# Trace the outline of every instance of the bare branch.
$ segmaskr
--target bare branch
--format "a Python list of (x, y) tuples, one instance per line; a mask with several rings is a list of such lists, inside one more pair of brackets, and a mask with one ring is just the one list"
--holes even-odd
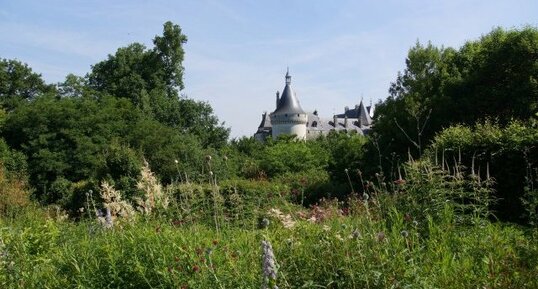
[(420, 131), (421, 136), (422, 135), (422, 131), (423, 132), (430, 117), (432, 112), (432, 109), (430, 109), (428, 113), (428, 115), (427, 115), (422, 128)]
[(420, 149), (420, 146), (411, 138), (409, 136), (405, 131), (399, 124), (396, 119), (395, 117), (394, 120), (397, 126), (403, 133), (407, 138), (416, 148)]

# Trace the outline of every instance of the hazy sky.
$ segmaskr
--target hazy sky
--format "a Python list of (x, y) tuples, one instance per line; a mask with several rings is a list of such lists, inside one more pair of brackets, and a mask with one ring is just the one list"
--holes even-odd
[(0, 0), (0, 57), (19, 60), (28, 64), (48, 82), (61, 82), (69, 72), (83, 76), (90, 70), (90, 66), (104, 59), (118, 48), (133, 42), (141, 42), (152, 48), (152, 38), (162, 32), (162, 24), (169, 20), (180, 26), (189, 39), (185, 47), (185, 89), (183, 93), (192, 98), (209, 102), (219, 118), (232, 128), (232, 137), (254, 134), (264, 111), (274, 110), (276, 90), (283, 90), (286, 67), (290, 68), (292, 83), (303, 108), (308, 111), (318, 110), (320, 115), (328, 118), (343, 110), (344, 106), (355, 106), (362, 97), (367, 102), (386, 98), (390, 83), (404, 67), (407, 51), (417, 40), (445, 46), (458, 47), (466, 41), (476, 39), (495, 27), (518, 28), (527, 25), (538, 26), (538, 0), (484, 1), (461, 0), (455, 1), (291, 1), (238, 0), (234, 1), (201, 0), (185, 1), (111, 1), (50, 1)]

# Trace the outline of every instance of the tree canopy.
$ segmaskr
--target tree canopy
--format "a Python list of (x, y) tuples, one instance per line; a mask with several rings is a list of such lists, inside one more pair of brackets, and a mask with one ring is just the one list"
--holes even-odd
[(162, 34), (153, 39), (154, 47), (147, 49), (144, 45), (136, 43), (120, 48), (106, 59), (92, 66), (92, 70), (84, 77), (68, 74), (64, 82), (53, 85), (48, 84), (27, 65), (15, 60), (0, 60), (0, 103), (3, 107), (0, 121), (0, 156), (9, 169), (27, 171), (30, 183), (34, 188), (37, 199), (45, 203), (58, 203), (68, 207), (74, 206), (82, 200), (83, 191), (96, 186), (100, 180), (107, 179), (121, 189), (131, 193), (135, 187), (138, 170), (143, 159), (147, 160), (162, 180), (168, 182), (177, 177), (178, 167), (174, 160), (181, 160), (181, 170), (194, 180), (199, 174), (198, 169), (203, 166), (204, 152), (208, 147), (219, 148), (225, 145), (230, 131), (221, 124), (208, 103), (187, 98), (178, 94), (184, 88), (183, 77), (184, 45), (187, 39), (178, 25), (166, 21)]
[(414, 155), (419, 155), (435, 134), (443, 128), (459, 123), (471, 125), (480, 120), (491, 118), (503, 125), (514, 119), (525, 120), (531, 118), (538, 108), (538, 29), (529, 27), (518, 30), (505, 30), (499, 27), (476, 41), (468, 41), (459, 49), (436, 47), (429, 43), (425, 45), (418, 43), (409, 50), (405, 69), (391, 85), (388, 99), (377, 106), (373, 134), (380, 136), (380, 150), (395, 152), (400, 155), (407, 154), (409, 148)]

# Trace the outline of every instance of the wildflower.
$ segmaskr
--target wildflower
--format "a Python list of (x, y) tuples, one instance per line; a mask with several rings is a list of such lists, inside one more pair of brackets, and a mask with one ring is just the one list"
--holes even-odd
[(346, 174), (347, 172), (348, 174), (348, 169), (347, 168), (344, 170)]
[(224, 161), (228, 161), (228, 158), (225, 154), (223, 157)]
[(336, 239), (337, 239), (341, 241), (345, 241), (344, 240), (340, 234), (337, 234), (335, 235)]
[(378, 232), (376, 236), (378, 242), (381, 242), (385, 240), (385, 233), (383, 232)]
[(206, 159), (209, 163), (210, 162), (212, 158), (211, 155), (206, 155)]
[(167, 209), (170, 202), (170, 198), (166, 191), (163, 190), (162, 185), (158, 181), (154, 174), (151, 170), (146, 160), (141, 170), (141, 175), (140, 179), (137, 183), (136, 187), (140, 190), (144, 192), (144, 198), (135, 198), (138, 204), (138, 208), (142, 213), (149, 214), (151, 213), (153, 209)]
[(264, 283), (262, 287), (264, 289), (278, 289), (278, 286), (276, 285), (277, 273), (277, 267), (275, 258), (272, 247), (269, 241), (263, 240), (262, 243), (262, 267), (263, 277)]
[(84, 207), (81, 207), (77, 210), (81, 213), (85, 212), (84, 211)]
[(364, 201), (368, 201), (369, 199), (369, 195), (367, 193), (363, 193), (362, 198), (363, 196)]
[(280, 210), (273, 208), (267, 212), (273, 217), (277, 218), (283, 225), (285, 228), (289, 229), (293, 228), (296, 224), (297, 223), (293, 220), (291, 215), (282, 213)]
[(409, 235), (408, 231), (404, 230), (399, 233), (405, 238), (407, 238)]
[(328, 231), (330, 230), (330, 227), (326, 225), (323, 225), (322, 229), (327, 232)]
[(113, 222), (110, 208), (107, 207), (106, 210), (105, 220), (104, 227), (107, 229), (109, 229), (113, 227)]
[(412, 223), (414, 227), (418, 227), (419, 224), (418, 221), (414, 220), (416, 221), (412, 221), (414, 222)]
[(176, 159), (174, 160), (175, 164), (178, 164), (180, 162)]

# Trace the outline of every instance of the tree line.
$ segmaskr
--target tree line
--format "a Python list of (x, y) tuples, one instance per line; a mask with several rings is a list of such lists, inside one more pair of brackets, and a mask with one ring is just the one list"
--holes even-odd
[(497, 210), (504, 219), (521, 221), (522, 212), (538, 208), (537, 179), (538, 43), (538, 29), (531, 27), (508, 30), (497, 28), (476, 40), (468, 41), (461, 48), (441, 47), (417, 42), (409, 51), (404, 69), (390, 86), (387, 99), (377, 104), (373, 127), (368, 136), (335, 133), (306, 143), (287, 138), (262, 144), (249, 137), (229, 140), (229, 130), (214, 114), (211, 105), (182, 96), (184, 45), (187, 39), (177, 24), (166, 22), (161, 35), (154, 36), (152, 48), (136, 43), (121, 48), (93, 66), (86, 76), (68, 75), (63, 83), (48, 84), (27, 65), (16, 60), (0, 59), (0, 157), (4, 169), (12, 178), (26, 179), (34, 199), (44, 204), (57, 204), (74, 211), (83, 204), (86, 192), (97, 189), (103, 179), (113, 184), (129, 198), (137, 195), (136, 183), (142, 163), (147, 161), (163, 183), (187, 181), (206, 182), (210, 171), (221, 179), (265, 179), (289, 185), (295, 192), (301, 191), (301, 201), (314, 202), (321, 197), (342, 197), (360, 191), (374, 179), (388, 184), (405, 178), (405, 162), (410, 159), (427, 158), (443, 166), (470, 169), (493, 175), (497, 184)]

